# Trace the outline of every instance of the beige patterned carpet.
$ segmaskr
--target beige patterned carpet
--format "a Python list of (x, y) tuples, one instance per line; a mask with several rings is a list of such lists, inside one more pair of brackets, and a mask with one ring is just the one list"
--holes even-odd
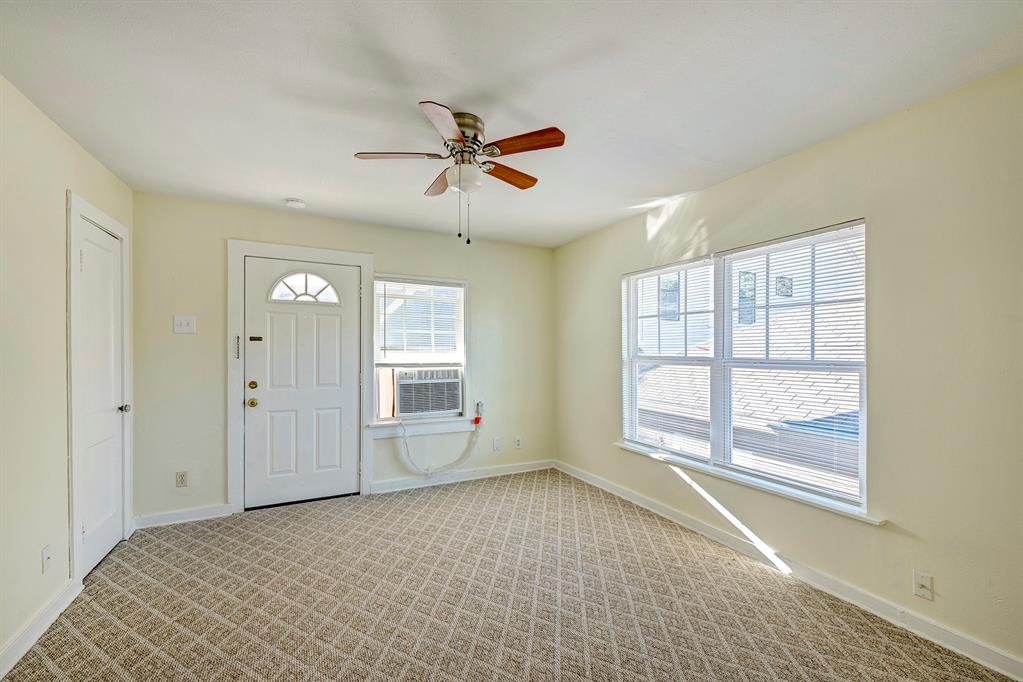
[(221, 519), (139, 531), (119, 547), (87, 578), (84, 591), (10, 673), (9, 680), (564, 680), (752, 680), (1000, 680), (1004, 677), (619, 498), (553, 470), (382, 495), (344, 498), (254, 511)]

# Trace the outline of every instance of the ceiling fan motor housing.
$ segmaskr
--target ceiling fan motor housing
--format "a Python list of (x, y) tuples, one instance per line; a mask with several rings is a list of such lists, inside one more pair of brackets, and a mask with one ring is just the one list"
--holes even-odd
[(471, 113), (463, 112), (454, 112), (453, 116), (457, 125), (463, 136), (465, 141), (465, 145), (478, 152), (482, 147), (485, 141), (484, 128), (484, 123), (481, 118)]

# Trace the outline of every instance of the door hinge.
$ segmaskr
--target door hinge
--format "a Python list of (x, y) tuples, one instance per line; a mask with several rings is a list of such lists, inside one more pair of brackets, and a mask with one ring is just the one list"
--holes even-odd
[(84, 272), (84, 250), (80, 248), (79, 253), (79, 258), (80, 272)]
[(234, 355), (235, 359), (240, 359), (240, 336), (235, 336), (235, 342)]

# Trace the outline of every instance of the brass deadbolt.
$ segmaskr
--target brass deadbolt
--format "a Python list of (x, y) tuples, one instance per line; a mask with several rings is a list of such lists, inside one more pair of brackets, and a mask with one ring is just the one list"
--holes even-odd
[(247, 400), (247, 405), (250, 407), (256, 407), (258, 404), (258, 400), (255, 398), (251, 398)]
[(252, 389), (256, 389), (258, 387), (258, 383), (254, 380), (250, 380), (248, 383), (248, 388)]

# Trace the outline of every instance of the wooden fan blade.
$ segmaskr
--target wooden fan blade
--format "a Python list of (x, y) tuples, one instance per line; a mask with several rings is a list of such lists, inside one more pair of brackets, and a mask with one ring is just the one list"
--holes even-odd
[(504, 165), (494, 162), (488, 162), (492, 167), (487, 173), (520, 189), (528, 189), (534, 186), (538, 180), (534, 177)]
[(456, 123), (451, 110), (447, 107), (441, 104), (430, 101), (420, 101), (419, 106), (423, 112), (440, 134), (444, 140), (454, 140), (460, 142), (464, 142), (464, 138)]
[(437, 177), (424, 193), (427, 196), (437, 196), (443, 194), (449, 187), (446, 173), (447, 169), (444, 169)]
[(562, 146), (565, 141), (565, 135), (561, 130), (555, 127), (547, 128), (487, 143), (484, 148), (484, 154), (488, 148), (496, 148), (501, 156), (554, 147)]
[(430, 153), (394, 152), (361, 152), (354, 154), (355, 158), (371, 160), (374, 159), (439, 159), (443, 158), (440, 154)]

